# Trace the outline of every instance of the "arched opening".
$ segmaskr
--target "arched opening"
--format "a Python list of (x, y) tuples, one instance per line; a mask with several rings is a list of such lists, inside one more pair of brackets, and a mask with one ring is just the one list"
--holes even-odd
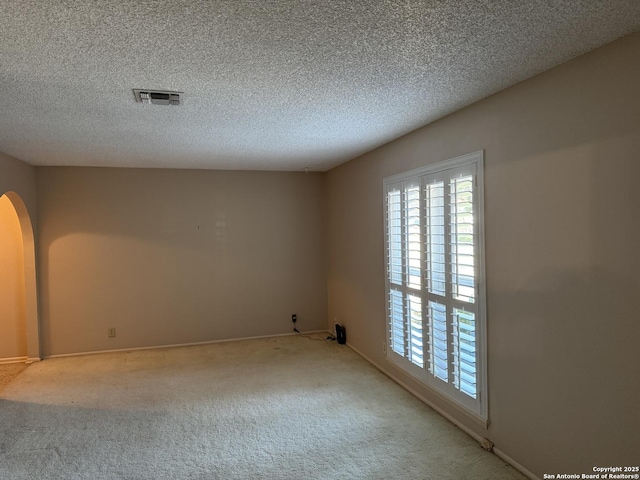
[(7, 192), (0, 197), (0, 269), (3, 273), (0, 277), (0, 347), (0, 363), (29, 362), (40, 360), (35, 258), (35, 250), (33, 230), (28, 211), (20, 196), (14, 192)]

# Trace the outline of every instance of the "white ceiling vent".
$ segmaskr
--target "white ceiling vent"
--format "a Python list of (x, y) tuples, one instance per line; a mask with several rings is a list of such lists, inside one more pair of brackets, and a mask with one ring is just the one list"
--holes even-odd
[(150, 104), (163, 105), (181, 105), (183, 101), (183, 92), (166, 91), (142, 89), (133, 89), (137, 102)]

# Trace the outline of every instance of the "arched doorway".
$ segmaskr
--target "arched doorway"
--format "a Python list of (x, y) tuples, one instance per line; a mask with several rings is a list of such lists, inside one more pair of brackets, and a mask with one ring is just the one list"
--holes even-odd
[(0, 269), (4, 270), (0, 283), (0, 302), (3, 306), (0, 316), (0, 363), (25, 361), (30, 362), (40, 360), (40, 353), (36, 283), (35, 248), (33, 230), (28, 211), (20, 196), (14, 192), (7, 192), (0, 196)]

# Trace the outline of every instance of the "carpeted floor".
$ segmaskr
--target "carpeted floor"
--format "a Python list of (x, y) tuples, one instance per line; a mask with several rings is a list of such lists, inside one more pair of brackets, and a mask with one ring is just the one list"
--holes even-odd
[(21, 373), (29, 366), (24, 363), (13, 363), (11, 364), (0, 364), (0, 391), (7, 385), (10, 383)]
[(0, 479), (29, 479), (293, 479), (483, 479), (500, 480), (525, 478), (494, 455), (484, 451), (476, 442), (375, 369), (347, 347), (317, 339), (301, 337), (280, 337), (197, 346), (53, 359), (33, 364), (0, 391)]

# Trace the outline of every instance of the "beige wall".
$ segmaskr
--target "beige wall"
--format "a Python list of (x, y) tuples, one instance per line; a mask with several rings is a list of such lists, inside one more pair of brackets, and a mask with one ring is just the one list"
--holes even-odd
[[(326, 323), (325, 174), (246, 172), (39, 167), (36, 173), (39, 211), (41, 294), (44, 355), (197, 342), (292, 332), (291, 314), (297, 313), (299, 330), (324, 330)], [(115, 326), (118, 336), (108, 339), (107, 329)]]
[[(640, 35), (636, 33), (500, 93), (328, 172), (329, 220), (329, 317), (347, 325), (349, 342), (399, 380), (405, 382), (476, 433), (491, 439), (501, 450), (541, 478), (543, 473), (591, 473), (594, 465), (636, 465), (640, 448), (640, 363), (638, 359), (640, 320), (637, 299), (640, 288), (640, 223), (638, 219), (640, 164)], [(488, 292), (488, 365), (490, 424), (487, 432), (385, 361), (381, 347), (385, 337), (382, 180), (386, 176), (481, 149), (485, 149), (486, 261)]]
[(36, 206), (35, 183), (35, 171), (34, 167), (1, 152), (0, 153), (0, 195), (12, 191), (16, 193), (20, 196), (26, 207), (32, 222), (35, 223)]
[(0, 359), (14, 359), (27, 356), (25, 294), (24, 270), (22, 236), (18, 217), (12, 203), (6, 195), (1, 195), (0, 200), (0, 321)]
[(0, 151), (0, 196), (5, 195), (10, 200), (19, 222), (22, 241), (22, 260), (24, 303), (24, 315), (26, 323), (26, 354), (31, 362), (40, 359), (38, 311), (35, 248), (35, 231), (34, 227), (36, 211), (35, 178), (35, 168), (29, 165), (5, 154)]

